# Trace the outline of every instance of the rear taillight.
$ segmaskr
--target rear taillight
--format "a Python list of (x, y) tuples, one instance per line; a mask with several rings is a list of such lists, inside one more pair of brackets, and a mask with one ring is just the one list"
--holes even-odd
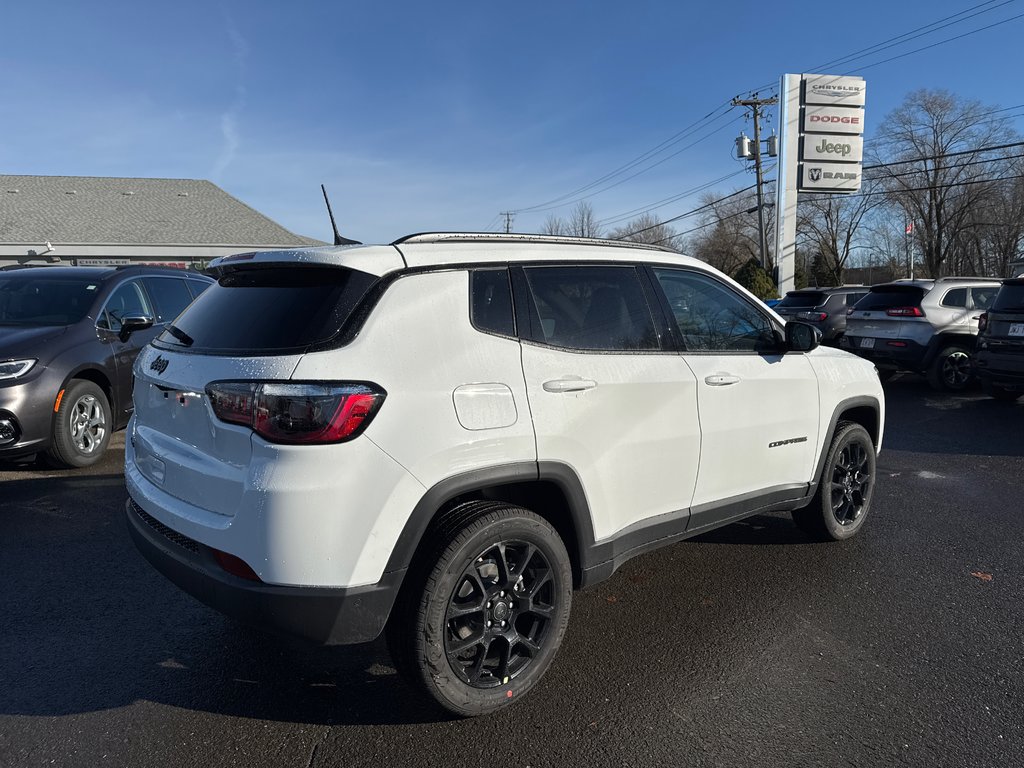
[(288, 444), (313, 444), (336, 443), (354, 438), (368, 425), (387, 394), (375, 385), (355, 383), (217, 382), (208, 386), (206, 391), (214, 413), (220, 420), (249, 427), (270, 442)]
[(823, 321), (828, 318), (828, 314), (823, 312), (801, 312), (796, 315), (799, 319), (817, 322)]
[(987, 329), (988, 321), (988, 313), (984, 311), (978, 318), (978, 324), (979, 332), (983, 332)]
[(913, 306), (908, 307), (894, 307), (886, 310), (886, 314), (890, 316), (901, 317), (923, 317), (926, 315), (919, 307)]

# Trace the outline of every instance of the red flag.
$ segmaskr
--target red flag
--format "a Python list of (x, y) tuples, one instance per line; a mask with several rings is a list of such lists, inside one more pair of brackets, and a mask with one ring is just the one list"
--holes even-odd
[(914, 226), (913, 222), (908, 222), (905, 229), (905, 234), (911, 234), (913, 231)]

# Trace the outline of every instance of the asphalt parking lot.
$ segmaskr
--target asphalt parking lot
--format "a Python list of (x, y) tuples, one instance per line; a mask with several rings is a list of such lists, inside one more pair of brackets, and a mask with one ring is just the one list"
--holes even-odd
[(632, 561), (609, 581), (576, 595), (569, 633), (555, 665), (532, 695), (499, 716), (455, 721), (420, 702), (394, 673), (382, 642), (344, 649), (311, 648), (242, 628), (176, 590), (137, 555), (124, 527), (120, 447), (92, 470), (59, 473), (33, 467), (0, 466), (0, 766), (212, 766), (443, 765), (476, 766), (778, 766), (1024, 765), (1024, 619), (1024, 403), (1004, 405), (980, 396), (937, 396), (917, 377), (899, 377), (887, 384), (888, 423), (872, 517), (860, 537), (843, 544), (810, 544), (784, 514), (761, 516)]

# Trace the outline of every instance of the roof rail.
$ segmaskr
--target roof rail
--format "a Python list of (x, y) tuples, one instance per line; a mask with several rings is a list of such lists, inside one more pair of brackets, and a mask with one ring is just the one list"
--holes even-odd
[(968, 276), (945, 276), (937, 279), (937, 282), (967, 281), (968, 282), (997, 282), (1003, 278)]
[(391, 245), (435, 243), (510, 243), (583, 245), (613, 247), (636, 248), (672, 253), (679, 253), (668, 247), (621, 240), (536, 234), (526, 234), (470, 232), (425, 232), (412, 234), (394, 241)]

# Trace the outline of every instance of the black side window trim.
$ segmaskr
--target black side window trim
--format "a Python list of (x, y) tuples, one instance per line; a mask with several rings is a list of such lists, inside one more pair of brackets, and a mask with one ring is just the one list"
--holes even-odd
[(740, 299), (766, 320), (768, 325), (780, 339), (784, 338), (784, 329), (777, 321), (744, 295), (736, 292), (734, 287), (720, 279), (712, 273), (682, 265), (646, 264), (644, 268), (648, 274), (648, 278), (655, 288), (664, 322), (668, 325), (669, 334), (666, 338), (671, 339), (675, 353), (703, 356), (773, 356), (786, 353), (781, 342), (778, 350), (774, 352), (763, 350), (688, 350), (679, 334), (671, 307), (665, 294), (658, 281), (655, 269), (668, 270), (696, 275), (714, 282)]

